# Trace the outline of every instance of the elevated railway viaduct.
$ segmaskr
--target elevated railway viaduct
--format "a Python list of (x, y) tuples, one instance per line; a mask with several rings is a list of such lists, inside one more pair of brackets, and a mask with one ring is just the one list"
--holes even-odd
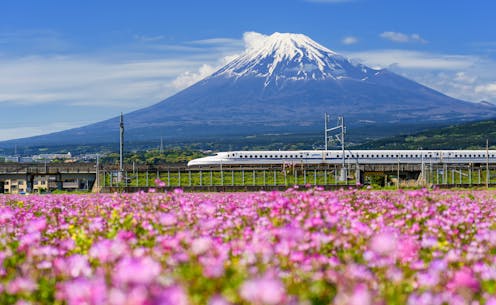
[(311, 165), (211, 166), (188, 167), (184, 164), (154, 165), (124, 165), (123, 180), (118, 180), (118, 166), (101, 166), (97, 169), (96, 163), (74, 163), (70, 164), (52, 163), (44, 164), (0, 163), (0, 193), (13, 193), (11, 186), (15, 181), (19, 192), (19, 183), (25, 184), (23, 189), (27, 192), (63, 190), (68, 191), (83, 190), (108, 192), (145, 190), (151, 187), (156, 187), (155, 179), (162, 181), (162, 188), (167, 189), (182, 188), (188, 191), (228, 191), (285, 189), (294, 185), (307, 186), (319, 186), (329, 189), (355, 185), (373, 184), (403, 187), (408, 186), (438, 186), (442, 187), (461, 186), (492, 185), (496, 184), (496, 165), (477, 164), (419, 164), (403, 163), (381, 164), (347, 164), (347, 181), (339, 181), (340, 165), (322, 164)]

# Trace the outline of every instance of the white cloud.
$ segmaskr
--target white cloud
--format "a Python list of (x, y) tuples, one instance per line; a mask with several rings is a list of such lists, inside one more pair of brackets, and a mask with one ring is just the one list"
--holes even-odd
[(342, 43), (346, 45), (350, 45), (358, 43), (358, 39), (356, 37), (352, 36), (347, 36), (349, 37), (346, 37), (342, 39)]
[(435, 69), (452, 70), (458, 70), (470, 67), (475, 64), (478, 59), (472, 56), (460, 55), (454, 55), (438, 54), (425, 52), (391, 49), (384, 50), (377, 50), (349, 53), (348, 54), (351, 58), (355, 58), (371, 66), (377, 66), (383, 68), (395, 66), (399, 68), (429, 70)]
[(267, 38), (269, 36), (260, 33), (254, 32), (245, 32), (243, 35), (243, 39), (245, 46), (245, 50), (257, 49), (261, 47)]
[(182, 73), (182, 74), (172, 81), (172, 86), (177, 89), (180, 90), (188, 87), (210, 75), (216, 71), (216, 68), (206, 64), (203, 64), (198, 70), (197, 72), (193, 72), (187, 71)]
[(190, 42), (191, 44), (204, 45), (229, 45), (242, 46), (242, 41), (238, 39), (226, 38), (211, 38), (209, 39), (205, 39), (192, 41)]
[(427, 43), (427, 41), (420, 36), (421, 35), (415, 33), (413, 34), (406, 34), (398, 32), (388, 31), (380, 34), (380, 37), (394, 42), (403, 43), (414, 42), (423, 43)]
[(242, 52), (260, 48), (266, 40), (268, 36), (257, 32), (250, 31), (243, 34), (243, 40), (238, 40), (222, 38), (210, 39), (194, 41), (191, 43), (198, 44), (205, 44), (209, 45), (211, 44), (231, 46), (243, 46), (244, 48), (233, 49), (233, 52), (237, 50), (237, 52), (224, 56), (213, 65), (211, 64), (204, 64), (193, 71), (189, 70), (184, 72), (172, 81), (172, 86), (177, 89), (183, 89), (201, 80), (210, 75), (229, 62), (239, 56)]
[(352, 58), (356, 58), (362, 63), (379, 68), (387, 68), (406, 77), (453, 97), (464, 100), (478, 102), (476, 101), (486, 100), (492, 102), (496, 102), (496, 82), (495, 77), (492, 71), (496, 70), (496, 61), (484, 57), (450, 54), (441, 54), (425, 52), (400, 50), (374, 50), (346, 54)]
[(476, 92), (479, 93), (487, 94), (491, 96), (496, 97), (496, 82), (492, 82), (494, 83), (490, 83), (477, 86), (475, 89)]

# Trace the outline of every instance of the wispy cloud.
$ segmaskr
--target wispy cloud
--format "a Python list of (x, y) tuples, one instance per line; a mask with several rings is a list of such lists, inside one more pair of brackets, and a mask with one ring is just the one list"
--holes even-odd
[(387, 49), (385, 50), (376, 50), (348, 53), (349, 56), (365, 62), (373, 66), (377, 66), (382, 68), (386, 68), (394, 66), (407, 69), (424, 70), (434, 70), (438, 69), (447, 70), (458, 70), (467, 68), (473, 65), (478, 59), (473, 56), (439, 54), (424, 52), (405, 50)]
[(353, 36), (348, 36), (344, 38), (343, 38), (341, 42), (343, 43), (341, 44), (348, 45), (352, 45), (358, 43), (358, 38), (357, 38)]
[(401, 43), (415, 42), (420, 43), (426, 43), (428, 42), (424, 39), (418, 34), (405, 34), (400, 32), (386, 31), (388, 32), (384, 32), (379, 35), (380, 37), (394, 42)]
[(496, 61), (484, 57), (450, 54), (444, 54), (425, 52), (401, 50), (374, 50), (351, 53), (346, 54), (356, 60), (376, 68), (387, 68), (395, 72), (453, 97), (474, 102), (484, 100), (492, 102), (496, 102), (496, 80), (492, 71), (496, 70)]
[(69, 50), (71, 47), (70, 43), (62, 37), (62, 35), (54, 31), (48, 30), (17, 30), (15, 31), (0, 31), (0, 47), (6, 54), (9, 51), (17, 54), (30, 52), (31, 54), (34, 52), (60, 52)]
[(134, 35), (134, 39), (143, 42), (155, 42), (163, 40), (165, 37), (166, 36), (160, 35), (153, 36), (139, 35)]
[(105, 59), (98, 59), (74, 56), (59, 57), (45, 56), (37, 56), (12, 60), (0, 60), (0, 70), (4, 73), (0, 73), (0, 103), (30, 104), (49, 103), (62, 106), (73, 105), (83, 105), (104, 106), (117, 105), (125, 109), (143, 106), (153, 103), (177, 91), (168, 85), (173, 78), (189, 68), (195, 67), (198, 63), (193, 60), (181, 59), (169, 60), (155, 59), (125, 62), (116, 62)]
[(192, 41), (190, 42), (191, 44), (204, 45), (213, 45), (234, 46), (241, 47), (243, 44), (241, 40), (240, 39), (224, 38), (212, 38), (210, 39), (205, 39)]
[(492, 96), (496, 96), (496, 82), (492, 82), (494, 83), (489, 83), (477, 86), (475, 88), (476, 93), (480, 93), (487, 94)]

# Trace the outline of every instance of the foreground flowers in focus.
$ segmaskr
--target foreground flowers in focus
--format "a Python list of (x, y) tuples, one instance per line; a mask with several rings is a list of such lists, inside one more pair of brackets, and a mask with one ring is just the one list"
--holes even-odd
[(379, 192), (354, 190), (331, 192), (312, 190), (289, 192), (219, 194), (151, 193), (96, 195), (0, 196), (0, 304), (200, 304), (222, 305), (235, 304), (352, 304), (356, 305), (389, 304), (496, 304), (496, 200), (490, 191), (415, 191)]

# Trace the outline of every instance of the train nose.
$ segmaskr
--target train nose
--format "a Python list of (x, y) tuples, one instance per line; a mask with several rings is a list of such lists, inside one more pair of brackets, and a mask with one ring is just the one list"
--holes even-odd
[(198, 158), (200, 159), (195, 159), (188, 162), (187, 165), (188, 166), (196, 166), (205, 164), (204, 160), (201, 160), (206, 158)]
[(212, 156), (208, 157), (205, 157), (196, 159), (189, 161), (187, 165), (190, 166), (207, 165), (211, 165), (215, 164), (219, 162), (217, 158), (218, 157)]

